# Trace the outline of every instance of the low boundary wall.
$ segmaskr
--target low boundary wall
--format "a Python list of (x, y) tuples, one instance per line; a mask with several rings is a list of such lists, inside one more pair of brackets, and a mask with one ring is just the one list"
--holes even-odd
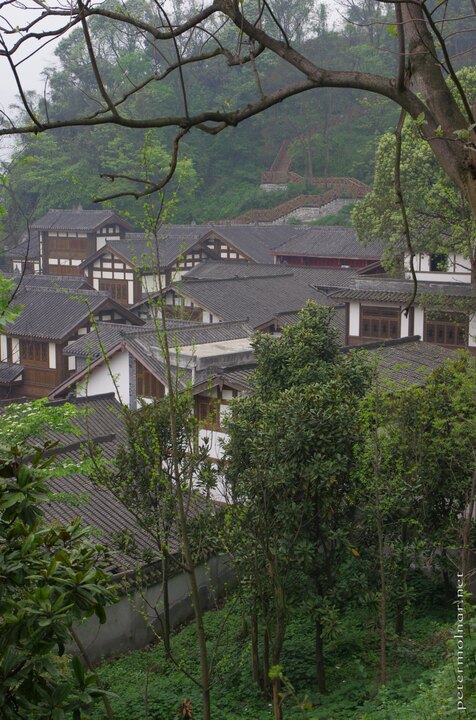
[[(104, 658), (123, 654), (132, 650), (142, 649), (152, 641), (155, 636), (152, 626), (158, 630), (160, 626), (153, 608), (157, 606), (159, 613), (162, 608), (162, 582), (155, 582), (146, 589), (141, 590), (133, 589), (121, 596), (120, 601), (106, 609), (107, 622), (101, 626), (97, 618), (90, 618), (86, 623), (75, 628), (90, 660), (94, 663)], [(213, 557), (196, 568), (196, 572), (203, 609), (213, 609), (217, 602), (234, 585), (234, 576), (229, 556), (222, 555)], [(193, 618), (193, 608), (190, 597), (189, 578), (186, 573), (180, 573), (171, 577), (169, 581), (170, 614), (171, 626), (176, 627)], [(69, 652), (77, 652), (71, 646)]]

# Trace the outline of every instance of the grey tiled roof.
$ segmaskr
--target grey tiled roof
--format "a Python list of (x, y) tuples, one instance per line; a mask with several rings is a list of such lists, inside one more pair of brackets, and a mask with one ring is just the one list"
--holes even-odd
[(237, 277), (262, 277), (284, 275), (293, 273), (295, 269), (284, 265), (256, 263), (225, 261), (205, 261), (200, 263), (183, 275), (187, 281), (192, 279), (201, 280), (229, 279)]
[[(114, 496), (109, 490), (91, 481), (87, 475), (78, 473), (60, 477), (51, 478), (48, 482), (51, 491), (75, 498), (75, 502), (60, 500), (46, 502), (42, 507), (48, 521), (66, 523), (80, 516), (85, 524), (93, 527), (99, 535), (98, 540), (112, 550), (112, 570), (121, 571), (133, 569), (137, 564), (136, 560), (123, 551), (117, 551), (114, 547), (114, 536), (118, 531), (127, 530), (134, 538), (139, 551), (144, 550), (155, 551), (155, 545), (153, 539), (141, 529), (136, 519)], [(91, 457), (89, 447), (97, 449), (106, 463), (113, 462), (119, 448), (126, 440), (126, 431), (123, 415), (119, 404), (112, 393), (89, 398), (71, 399), (66, 400), (78, 407), (79, 414), (72, 419), (71, 423), (77, 432), (48, 430), (42, 440), (58, 443), (53, 451), (60, 461), (68, 461), (77, 464), (83, 460)], [(64, 401), (51, 403), (55, 406), (62, 405)], [(38, 439), (33, 437), (32, 443), (38, 445)]]
[(289, 225), (258, 225), (246, 224), (240, 225), (222, 225), (216, 226), (210, 225), (208, 229), (213, 231), (213, 233), (222, 237), (257, 263), (273, 263), (273, 257), (272, 252), (275, 248), (301, 232), (295, 226)]
[(253, 328), (265, 322), (280, 312), (291, 311), (296, 311), (302, 308), (308, 299), (314, 300), (317, 304), (329, 306), (336, 304), (324, 295), (304, 283), (299, 282), (291, 275), (262, 278), (244, 278), (225, 280), (203, 281), (183, 281), (175, 286), (178, 293), (188, 296), (197, 304), (225, 320), (241, 320), (246, 319)]
[(68, 291), (46, 288), (25, 288), (18, 293), (14, 301), (15, 305), (21, 304), (23, 308), (19, 316), (12, 324), (8, 325), (7, 334), (16, 337), (26, 337), (40, 340), (61, 341), (80, 324), (88, 319), (90, 313), (98, 310), (109, 303), (124, 314), (126, 310), (110, 299), (109, 293), (103, 292), (83, 290)]
[(434, 344), (420, 341), (419, 336), (382, 342), (380, 346), (372, 349), (364, 348), (358, 351), (367, 352), (376, 358), (378, 369), (382, 378), (398, 385), (423, 384), (427, 375), (447, 361), (457, 357), (457, 352)]
[(344, 288), (348, 287), (356, 273), (356, 268), (341, 268), (319, 267), (298, 267), (284, 265), (280, 267), (285, 267), (293, 271), (296, 278), (313, 286), (319, 288)]
[(39, 259), (40, 255), (39, 232), (32, 229), (30, 232), (30, 241), (25, 233), (19, 243), (14, 247), (4, 251), (5, 256), (15, 260), (35, 260)]
[[(65, 354), (94, 359), (109, 351), (121, 342), (132, 344), (134, 348), (144, 350), (149, 354), (157, 354), (154, 349), (160, 347), (155, 326), (149, 322), (141, 328), (109, 323), (97, 323), (96, 329), (67, 346), (64, 351)], [(191, 346), (249, 337), (253, 334), (252, 328), (243, 322), (229, 322), (210, 324), (195, 323), (191, 324), (168, 321), (167, 326), (169, 330), (168, 337), (171, 348), (183, 346)], [(160, 365), (161, 371), (164, 366)]]
[(244, 392), (248, 392), (252, 390), (252, 385), (251, 381), (256, 365), (249, 365), (244, 367), (230, 368), (226, 367), (220, 370), (220, 376), (223, 380), (224, 384), (228, 384), (233, 387), (233, 386), (237, 385), (242, 387)]
[(0, 385), (10, 385), (23, 371), (23, 366), (17, 363), (13, 363), (6, 361), (0, 361)]
[(32, 225), (32, 229), (45, 230), (53, 230), (92, 231), (108, 222), (122, 225), (129, 228), (129, 224), (116, 215), (114, 211), (102, 209), (97, 209), (87, 210), (80, 208), (76, 209), (50, 209), (47, 214), (35, 221)]
[[(370, 277), (366, 278), (356, 278), (349, 288), (338, 290), (331, 294), (333, 298), (342, 300), (373, 301), (401, 303), (407, 303), (412, 296), (413, 284), (411, 280), (381, 279), (377, 276), (374, 280)], [(461, 298), (470, 301), (474, 297), (471, 283), (438, 283), (423, 281), (419, 281), (417, 287), (417, 298), (422, 296), (425, 300), (432, 297), (438, 298), (446, 298), (450, 305), (453, 298)]]
[(66, 347), (63, 352), (66, 355), (87, 358), (94, 360), (104, 354), (108, 354), (111, 349), (123, 341), (123, 332), (128, 326), (115, 323), (98, 322), (93, 330), (82, 336), (77, 340)]
[[(222, 238), (256, 263), (273, 264), (272, 249), (297, 233), (296, 228), (289, 226), (268, 226), (236, 225), (224, 226), (168, 225), (161, 228), (158, 237), (158, 252), (154, 242), (143, 233), (126, 233), (125, 239), (111, 242), (106, 246), (108, 250), (115, 250), (131, 263), (139, 266), (144, 265), (144, 272), (157, 266), (157, 254), (161, 267), (166, 268), (176, 261), (180, 256), (209, 235)], [(82, 268), (88, 263), (88, 259), (81, 264)]]
[[(46, 518), (51, 521), (68, 522), (80, 515), (85, 525), (90, 525), (98, 531), (98, 540), (112, 550), (113, 570), (122, 571), (133, 569), (137, 564), (137, 560), (123, 551), (118, 551), (114, 546), (114, 537), (117, 532), (126, 531), (132, 535), (139, 552), (146, 550), (156, 554), (156, 547), (153, 539), (141, 528), (133, 514), (113, 496), (110, 490), (93, 482), (85, 475), (77, 474), (49, 480), (50, 489), (55, 492), (79, 496), (80, 500), (78, 506), (65, 502), (50, 502), (45, 507)], [(71, 422), (81, 434), (49, 432), (47, 439), (58, 443), (55, 453), (59, 460), (68, 460), (78, 462), (91, 456), (87, 444), (98, 450), (104, 461), (110, 462), (114, 460), (120, 446), (126, 442), (126, 434), (124, 418), (119, 404), (112, 393), (107, 395), (67, 400), (77, 406), (80, 413)], [(54, 405), (62, 404), (55, 401)]]
[(205, 324), (188, 328), (174, 328), (171, 332), (170, 339), (172, 345), (185, 346), (198, 345), (225, 341), (250, 337), (253, 333), (253, 329), (245, 322), (236, 321), (209, 324)]
[(274, 255), (305, 255), (311, 257), (324, 257), (377, 259), (381, 257), (383, 250), (381, 244), (376, 241), (371, 241), (365, 247), (360, 243), (353, 228), (341, 226), (315, 226), (309, 228), (282, 244), (274, 250)]
[(54, 289), (77, 290), (81, 289), (94, 290), (86, 278), (78, 276), (46, 275), (42, 274), (25, 274), (22, 279), (21, 283), (22, 287), (33, 288), (47, 288)]
[[(172, 263), (184, 252), (200, 240), (205, 231), (197, 226), (169, 225), (162, 228), (158, 237), (158, 257), (161, 266), (165, 268)], [(112, 242), (110, 247), (119, 251), (131, 264), (135, 261), (136, 266), (149, 265), (155, 268), (157, 264), (157, 250), (152, 240), (148, 239), (144, 233), (126, 233), (125, 239)]]
[[(62, 500), (52, 501), (42, 506), (47, 520), (65, 523), (80, 516), (84, 524), (92, 526), (98, 532), (98, 540), (111, 550), (111, 571), (123, 572), (137, 569), (138, 563), (137, 555), (147, 551), (153, 558), (158, 556), (156, 543), (151, 535), (141, 527), (136, 518), (113, 494), (110, 490), (90, 480), (88, 476), (79, 473), (49, 480), (49, 487), (54, 492), (78, 497), (76, 504)], [(91, 457), (90, 447), (97, 449), (105, 462), (112, 463), (121, 445), (125, 444), (127, 438), (123, 412), (112, 393), (88, 398), (75, 398), (66, 401), (76, 405), (80, 413), (72, 419), (72, 424), (80, 434), (48, 431), (46, 439), (59, 443), (54, 451), (59, 460), (68, 460), (75, 463)], [(115, 538), (120, 531), (127, 531), (135, 541), (135, 556), (123, 550), (118, 550), (115, 544)], [(206, 508), (206, 500), (195, 496), (191, 499), (189, 517)], [(170, 537), (170, 552), (178, 552), (180, 548), (177, 532), (173, 527)], [(52, 405), (61, 405), (64, 401), (56, 401)]]

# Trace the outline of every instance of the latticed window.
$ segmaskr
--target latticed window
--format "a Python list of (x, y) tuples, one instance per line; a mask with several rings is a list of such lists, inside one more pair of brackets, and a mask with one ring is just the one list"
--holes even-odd
[(137, 361), (136, 366), (136, 392), (138, 397), (151, 398), (160, 398), (164, 396), (164, 387), (155, 376), (151, 373), (141, 364)]
[(430, 256), (430, 271), (439, 272), (444, 272), (448, 270), (448, 261), (449, 259), (447, 254), (434, 254)]
[(395, 339), (400, 337), (400, 312), (398, 308), (378, 307), (367, 306), (361, 308), (361, 337), (380, 339)]
[(110, 294), (113, 299), (121, 303), (128, 303), (128, 281), (114, 280), (108, 280), (100, 279), (99, 284), (99, 290), (106, 291)]
[(202, 396), (200, 396), (197, 401), (198, 419), (200, 422), (202, 427), (215, 429), (219, 428), (218, 415), (217, 411), (219, 406), (215, 398), (209, 398)]
[(35, 362), (36, 364), (49, 365), (49, 358), (48, 343), (37, 342), (24, 340), (20, 340), (20, 358), (21, 362), (26, 361)]
[(453, 347), (465, 347), (467, 338), (468, 322), (464, 316), (445, 315), (425, 317), (425, 325), (424, 340), (428, 342)]
[(58, 237), (54, 238), (50, 237), (48, 239), (48, 246), (50, 250), (88, 250), (88, 243), (87, 239), (64, 237)]

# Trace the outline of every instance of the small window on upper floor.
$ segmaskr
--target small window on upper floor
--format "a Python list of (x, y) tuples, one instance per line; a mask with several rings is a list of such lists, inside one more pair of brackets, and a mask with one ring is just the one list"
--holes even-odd
[(448, 263), (449, 259), (447, 254), (432, 254), (430, 257), (430, 271), (437, 272), (446, 272), (448, 269)]

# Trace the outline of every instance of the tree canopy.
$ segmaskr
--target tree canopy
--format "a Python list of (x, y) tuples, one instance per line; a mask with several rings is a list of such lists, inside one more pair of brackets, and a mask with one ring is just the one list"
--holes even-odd
[[(443, 254), (456, 253), (467, 259), (466, 268), (474, 271), (476, 264), (476, 226), (467, 198), (442, 170), (428, 144), (422, 137), (420, 122), (408, 118), (403, 127), (401, 161), (401, 182), (412, 247), (415, 253)], [(395, 133), (385, 133), (377, 146), (375, 174), (372, 189), (365, 199), (357, 204), (353, 212), (353, 223), (362, 241), (377, 237), (384, 245), (384, 262), (388, 268), (399, 267), (404, 246), (402, 242), (405, 232), (401, 211), (397, 201), (394, 177), (396, 150)], [(471, 104), (476, 100), (476, 71), (471, 67), (458, 72), (458, 77)], [(453, 94), (457, 95), (455, 86), (451, 83)]]

